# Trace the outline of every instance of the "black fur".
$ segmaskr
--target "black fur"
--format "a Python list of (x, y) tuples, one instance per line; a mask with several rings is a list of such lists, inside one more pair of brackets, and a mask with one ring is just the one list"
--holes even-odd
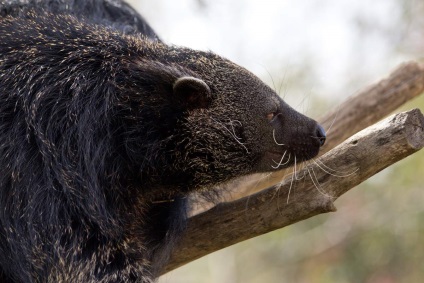
[(117, 29), (127, 34), (135, 34), (139, 33), (154, 40), (159, 40), (158, 36), (142, 17), (131, 6), (120, 0), (0, 0), (0, 16), (4, 17), (10, 15), (17, 17), (25, 14), (28, 10), (35, 9), (39, 11), (49, 11), (55, 14), (62, 13), (71, 14), (81, 20), (86, 20)]
[[(207, 191), (236, 177), (256, 172), (272, 171), (286, 151), (299, 160), (305, 160), (317, 155), (323, 135), (316, 122), (294, 111), (269, 88), (246, 70), (214, 54), (166, 45), (160, 42), (154, 32), (133, 9), (118, 0), (31, 1), (27, 4), (3, 4), (0, 8), (4, 17), (0, 20), (0, 168), (0, 280), (7, 282), (152, 282), (166, 263), (173, 246), (185, 225), (188, 193), (196, 191)], [(293, 164), (293, 156), (285, 166)]]

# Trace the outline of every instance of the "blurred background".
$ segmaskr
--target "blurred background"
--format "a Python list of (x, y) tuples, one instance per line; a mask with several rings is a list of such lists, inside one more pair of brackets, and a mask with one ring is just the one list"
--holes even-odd
[[(410, 60), (420, 60), (424, 55), (424, 0), (296, 0), (231, 0), (134, 0), (129, 2), (138, 9), (165, 42), (203, 50), (211, 50), (249, 69), (272, 87), (299, 111), (316, 119), (362, 88), (386, 76), (400, 63)], [(343, 196), (336, 203), (338, 212), (319, 216), (222, 250), (187, 265), (163, 276), (159, 283), (220, 283), (335, 282), (339, 283), (350, 282), (384, 283), (401, 282), (424, 282), (424, 150), (385, 170)], [(424, 94), (397, 111), (419, 107), (424, 110)]]

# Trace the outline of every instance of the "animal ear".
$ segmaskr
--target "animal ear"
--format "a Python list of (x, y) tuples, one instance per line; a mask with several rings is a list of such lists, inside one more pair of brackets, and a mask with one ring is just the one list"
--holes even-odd
[(185, 76), (180, 78), (176, 80), (173, 86), (173, 93), (184, 106), (188, 109), (193, 110), (191, 109), (207, 108), (210, 104), (212, 100), (211, 90), (207, 84), (203, 80), (189, 76)]

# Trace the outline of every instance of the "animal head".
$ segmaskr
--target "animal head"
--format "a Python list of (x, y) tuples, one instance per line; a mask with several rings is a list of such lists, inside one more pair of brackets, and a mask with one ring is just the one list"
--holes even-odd
[(157, 126), (160, 133), (167, 133), (159, 139), (163, 141), (162, 151), (154, 156), (165, 159), (162, 166), (153, 165), (156, 169), (163, 168), (167, 173), (155, 173), (166, 177), (160, 179), (165, 182), (170, 177), (167, 186), (178, 185), (182, 191), (186, 188), (199, 189), (224, 182), (235, 177), (252, 173), (273, 171), (290, 166), (297, 162), (310, 159), (317, 155), (326, 138), (324, 129), (315, 121), (297, 112), (287, 104), (269, 87), (248, 71), (230, 61), (210, 52), (195, 51), (187, 48), (171, 47), (155, 42), (143, 60), (135, 60), (130, 69), (138, 73), (131, 78), (139, 79), (136, 89), (149, 89), (154, 97), (161, 97), (161, 103), (156, 107), (158, 115), (154, 121), (161, 121)]

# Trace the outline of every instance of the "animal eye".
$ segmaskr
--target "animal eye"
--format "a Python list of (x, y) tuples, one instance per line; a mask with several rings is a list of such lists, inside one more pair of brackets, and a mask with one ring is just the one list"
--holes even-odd
[(275, 112), (270, 112), (272, 113), (268, 113), (266, 116), (267, 120), (270, 121), (271, 121), (276, 117), (277, 113)]

